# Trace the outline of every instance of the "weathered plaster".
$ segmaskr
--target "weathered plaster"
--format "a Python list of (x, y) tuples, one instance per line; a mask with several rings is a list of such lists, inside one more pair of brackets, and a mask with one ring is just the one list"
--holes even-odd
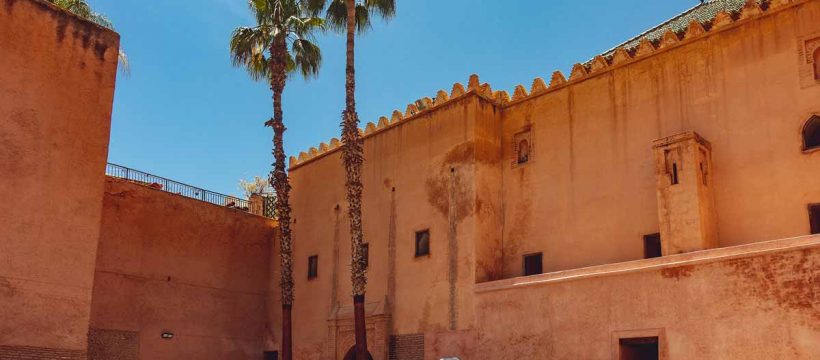
[[(0, 310), (0, 346), (56, 349), (69, 353), (84, 353), (86, 349), (94, 267), (101, 214), (102, 193), (120, 36), (37, 0), (3, 0), (0, 4), (0, 92), (0, 187), (0, 196), (8, 201), (0, 216)], [(31, 350), (32, 357), (39, 352)]]

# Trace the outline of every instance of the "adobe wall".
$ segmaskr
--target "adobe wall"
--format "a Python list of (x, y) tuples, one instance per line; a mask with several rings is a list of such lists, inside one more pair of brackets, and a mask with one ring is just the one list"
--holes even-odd
[[(362, 172), (364, 187), (363, 208), (365, 239), (370, 245), (370, 263), (368, 271), (367, 301), (392, 317), (388, 322), (388, 335), (401, 336), (427, 333), (431, 340), (440, 339), (443, 348), (472, 346), (469, 330), (474, 320), (471, 288), (475, 281), (475, 252), (472, 243), (482, 226), (475, 215), (482, 199), (491, 197), (480, 192), (489, 185), (477, 180), (477, 174), (498, 161), (498, 141), (487, 135), (500, 132), (497, 109), (493, 104), (474, 94), (443, 104), (433, 112), (423, 112), (410, 121), (400, 122), (392, 129), (369, 136), (364, 145), (366, 161)], [(296, 358), (303, 359), (336, 358), (338, 352), (344, 353), (352, 342), (352, 333), (329, 334), (329, 320), (339, 313), (348, 314), (351, 301), (349, 262), (350, 247), (343, 172), (339, 150), (314, 160), (308, 165), (292, 169), (296, 297), (294, 309)], [(415, 232), (429, 228), (431, 236), (431, 255), (415, 259)], [(307, 258), (312, 255), (319, 255), (318, 279), (307, 281)], [(388, 338), (380, 343), (368, 342), (370, 348), (387, 346)], [(498, 203), (498, 198), (484, 202), (488, 208)]]
[(77, 18), (39, 0), (1, 0), (0, 5), (0, 114), (0, 197), (6, 200), (0, 215), (0, 358), (54, 358), (58, 356), (73, 359), (85, 358), (95, 261), (101, 214), (104, 171), (107, 154), (119, 41), (117, 34)]
[(476, 286), (476, 320), (477, 346), (474, 359), (616, 359), (619, 337), (659, 336), (660, 359), (738, 359), (751, 360), (820, 358), (820, 281), (820, 235), (665, 257), (481, 284)]
[[(820, 82), (806, 80), (810, 74), (804, 47), (820, 37), (820, 0), (775, 0), (765, 9), (747, 8), (740, 14), (723, 14), (710, 25), (693, 24), (685, 34), (668, 33), (661, 41), (630, 52), (620, 51), (610, 60), (598, 57), (587, 66), (577, 65), (568, 81), (557, 74), (550, 85), (537, 78), (531, 95), (521, 86), (511, 97), (471, 78), (466, 90), (458, 83), (450, 96), (440, 90), (435, 101), (425, 98), (408, 106), (406, 113), (365, 126), (364, 207), (365, 240), (370, 242), (371, 264), (367, 298), (374, 312), (369, 345), (384, 337), (376, 316), (389, 315), (390, 344), (407, 358), (417, 358), (421, 345), (428, 360), (450, 355), (479, 359), (510, 342), (525, 349), (544, 340), (540, 333), (509, 340), (502, 333), (504, 326), (523, 319), (526, 325), (542, 318), (523, 311), (512, 299), (510, 309), (493, 313), (488, 306), (477, 311), (474, 297), (465, 290), (467, 273), (477, 283), (522, 276), (522, 254), (543, 252), (545, 272), (642, 259), (642, 236), (659, 232), (658, 203), (652, 140), (685, 132), (696, 131), (712, 144), (711, 189), (714, 193), (719, 246), (729, 247), (809, 234), (807, 204), (820, 201), (817, 171), (820, 166), (820, 152), (802, 153), (800, 133), (803, 123), (820, 110)], [(346, 351), (330, 344), (350, 344), (351, 336), (328, 328), (340, 314), (350, 314), (349, 243), (339, 143), (332, 141), (291, 159), (295, 229), (296, 318), (304, 320), (295, 328), (296, 352), (301, 359), (337, 358)], [(413, 259), (414, 231), (431, 228), (432, 257)], [(527, 164), (516, 163), (513, 140), (522, 130), (530, 130), (532, 150)], [(319, 254), (319, 277), (307, 281), (307, 257)], [(597, 320), (578, 312), (568, 315), (574, 330)], [(520, 293), (534, 306), (540, 294)], [(495, 331), (489, 327), (498, 317), (506, 317)], [(634, 292), (652, 291), (642, 285), (634, 285)], [(577, 297), (586, 293), (573, 288), (566, 291)], [(631, 309), (629, 304), (615, 304), (616, 309)], [(709, 322), (714, 318), (704, 317), (692, 321)], [(458, 278), (453, 291), (452, 273)]]
[(804, 39), (820, 38), (820, 1), (810, 1), (785, 9), (771, 9), (761, 18), (743, 19), (722, 29), (713, 28), (707, 36), (688, 36), (683, 42), (663, 47), (656, 54), (637, 56), (632, 62), (590, 75), (575, 82), (509, 105), (503, 112), (505, 158), (514, 159), (513, 135), (530, 126), (534, 150), (531, 163), (521, 167), (504, 166), (505, 225), (504, 230), (505, 277), (521, 276), (522, 254), (543, 251), (546, 272), (643, 258), (643, 236), (659, 232), (652, 140), (694, 130), (712, 144), (714, 192), (720, 247), (810, 234), (807, 205), (820, 201), (818, 174), (820, 153), (802, 153), (801, 128), (812, 115), (820, 112), (820, 83), (805, 87), (801, 55)]
[[(90, 354), (101, 359), (259, 359), (279, 336), (279, 329), (266, 326), (268, 308), (275, 308), (278, 301), (271, 292), (272, 284), (278, 284), (278, 278), (272, 278), (271, 261), (277, 259), (272, 248), (276, 225), (273, 220), (222, 207), (113, 178), (106, 178), (102, 221), (91, 315)], [(167, 341), (161, 337), (164, 332), (173, 333), (173, 338)]]

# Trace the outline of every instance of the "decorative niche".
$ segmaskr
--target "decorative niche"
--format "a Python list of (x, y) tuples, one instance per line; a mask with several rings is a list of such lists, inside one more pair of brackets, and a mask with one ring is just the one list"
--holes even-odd
[(534, 147), (532, 142), (531, 129), (527, 127), (513, 136), (512, 146), (513, 148), (511, 161), (513, 168), (523, 166), (533, 161), (533, 151)]
[(800, 77), (801, 87), (805, 88), (812, 86), (820, 85), (820, 33), (816, 33), (809, 36), (801, 38), (799, 42)]

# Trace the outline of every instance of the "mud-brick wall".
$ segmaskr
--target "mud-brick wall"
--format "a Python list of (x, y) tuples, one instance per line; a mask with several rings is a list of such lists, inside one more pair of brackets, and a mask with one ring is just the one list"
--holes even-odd
[(524, 279), (479, 285), (476, 297), (477, 326), (476, 359), (617, 359), (618, 339), (639, 334), (660, 336), (660, 359), (691, 359), (756, 360), (784, 359), (807, 360), (820, 358), (820, 259), (820, 235), (702, 252), (584, 269), (566, 274), (546, 274)]
[[(265, 348), (265, 338), (277, 338), (280, 329), (267, 326), (269, 303), (273, 298), (270, 285), (278, 282), (270, 271), (276, 224), (273, 220), (169, 193), (117, 179), (108, 178), (105, 183), (104, 205), (91, 316), (90, 354), (96, 359), (134, 360), (139, 359), (161, 360), (166, 359), (261, 359)], [(163, 339), (162, 333), (173, 333), (172, 339)]]
[(92, 288), (102, 203), (102, 194), (119, 45), (118, 35), (55, 8), (44, 1), (30, 0), (0, 0), (0, 196), (4, 203), (0, 216), (0, 358), (55, 359), (59, 353), (68, 358), (82, 357), (86, 350)]

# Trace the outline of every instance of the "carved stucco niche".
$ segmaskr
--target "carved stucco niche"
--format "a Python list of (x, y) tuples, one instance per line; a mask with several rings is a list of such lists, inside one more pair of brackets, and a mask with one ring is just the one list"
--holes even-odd
[(798, 43), (799, 55), (799, 66), (801, 87), (805, 88), (807, 87), (820, 85), (820, 33), (816, 33), (799, 39)]

